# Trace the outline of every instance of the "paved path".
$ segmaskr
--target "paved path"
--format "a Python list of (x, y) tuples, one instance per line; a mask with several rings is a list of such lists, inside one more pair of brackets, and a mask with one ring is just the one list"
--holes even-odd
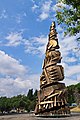
[(70, 117), (60, 118), (45, 118), (35, 117), (34, 115), (26, 114), (18, 114), (14, 115), (8, 115), (0, 116), (0, 120), (80, 120), (80, 113), (79, 115), (75, 115)]

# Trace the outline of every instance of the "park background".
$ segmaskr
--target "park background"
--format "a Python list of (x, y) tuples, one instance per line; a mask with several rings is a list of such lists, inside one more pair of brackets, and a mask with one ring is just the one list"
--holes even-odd
[[(60, 50), (62, 54), (62, 60), (61, 64), (63, 65), (64, 69), (65, 78), (63, 82), (67, 85), (66, 86), (77, 84), (76, 86), (80, 86), (80, 74), (80, 36), (80, 29), (79, 12), (80, 8), (79, 4), (79, 0), (74, 1), (70, 0), (70, 2), (67, 0), (61, 0), (61, 2), (54, 0), (55, 1), (49, 0), (43, 0), (39, 1), (35, 0), (13, 0), (15, 1), (7, 0), (2, 0), (4, 1), (0, 1), (0, 94), (1, 98), (0, 99), (4, 98), (5, 96), (10, 98), (12, 97), (21, 95), (21, 99), (23, 98), (22, 96), (27, 96), (29, 91), (30, 90), (34, 91), (32, 93), (34, 96), (35, 91), (39, 89), (39, 78), (42, 71), (42, 63), (45, 56), (45, 51), (48, 40), (49, 29), (52, 22), (53, 21), (55, 21), (56, 25), (56, 29), (58, 33), (58, 38), (60, 46)], [(80, 92), (80, 87), (75, 88), (75, 87), (71, 88), (72, 91), (71, 96), (75, 90), (78, 95)], [(63, 12), (64, 12), (63, 16), (61, 16)], [(75, 102), (75, 99), (71, 101)], [(66, 32), (64, 31), (69, 30)], [(65, 32), (66, 36), (64, 34)]]

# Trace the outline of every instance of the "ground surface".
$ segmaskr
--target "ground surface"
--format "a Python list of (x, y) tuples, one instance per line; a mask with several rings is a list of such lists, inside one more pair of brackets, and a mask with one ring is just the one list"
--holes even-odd
[(70, 117), (60, 118), (45, 118), (35, 117), (34, 115), (26, 114), (17, 114), (15, 115), (8, 115), (0, 116), (0, 120), (80, 120), (80, 114), (76, 115), (74, 113), (74, 115)]
[(74, 112), (72, 111), (80, 112), (80, 106), (79, 108), (78, 106), (73, 108), (69, 111), (71, 111)]

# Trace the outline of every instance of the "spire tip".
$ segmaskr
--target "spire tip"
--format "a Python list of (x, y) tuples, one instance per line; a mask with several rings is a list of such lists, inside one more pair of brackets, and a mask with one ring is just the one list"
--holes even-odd
[(51, 25), (53, 27), (55, 27), (55, 22), (53, 21)]

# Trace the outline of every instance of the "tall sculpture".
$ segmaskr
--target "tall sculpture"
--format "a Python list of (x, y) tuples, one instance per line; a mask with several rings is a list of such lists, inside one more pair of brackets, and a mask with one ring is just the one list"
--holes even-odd
[(58, 49), (59, 49), (57, 34), (55, 27), (55, 22), (52, 22), (52, 26), (51, 24), (50, 29), (49, 38), (46, 50), (45, 57), (43, 65), (43, 69), (42, 73), (40, 77), (40, 90), (38, 92), (38, 97), (35, 110), (35, 114), (42, 115), (47, 115), (64, 114), (68, 114), (70, 113), (69, 108), (67, 105), (66, 96), (67, 98), (66, 93), (67, 93), (66, 89), (65, 84), (60, 82), (61, 81), (64, 79), (64, 70), (62, 66), (62, 65), (57, 64), (61, 62), (61, 54)]

